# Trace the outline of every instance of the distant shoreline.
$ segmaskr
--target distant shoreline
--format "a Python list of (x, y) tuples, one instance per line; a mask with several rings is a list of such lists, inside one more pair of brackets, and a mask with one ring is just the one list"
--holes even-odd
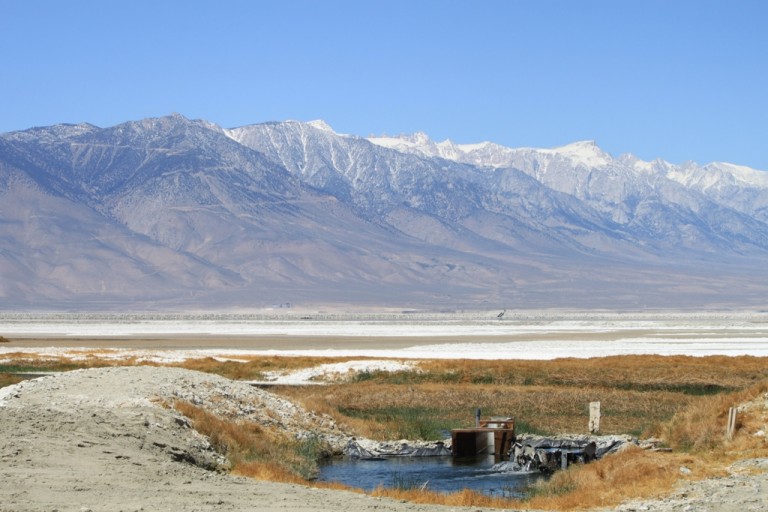
[(9, 342), (0, 344), (0, 359), (9, 354), (19, 353), (80, 358), (99, 354), (116, 360), (132, 358), (157, 362), (208, 357), (231, 359), (270, 356), (302, 356), (340, 358), (428, 359), (476, 359), (497, 360), (508, 359), (549, 360), (563, 358), (590, 358), (634, 355), (689, 356), (743, 356), (768, 357), (768, 330), (757, 333), (719, 333), (719, 338), (710, 332), (708, 338), (677, 338), (655, 337), (649, 331), (639, 338), (617, 339), (616, 333), (592, 333), (589, 339), (576, 339), (565, 336), (555, 339), (531, 335), (524, 339), (511, 340), (502, 336), (401, 337), (315, 336), (184, 336), (120, 337), (22, 337), (6, 336)]
[(578, 358), (644, 354), (705, 356), (710, 355), (739, 355), (768, 356), (768, 313), (744, 311), (720, 312), (617, 312), (509, 311), (500, 317), (498, 311), (447, 314), (425, 313), (401, 315), (392, 313), (300, 316), (292, 313), (266, 317), (261, 314), (63, 314), (0, 314), (0, 335), (11, 341), (0, 345), (0, 355), (15, 351), (42, 353), (93, 350), (114, 350), (143, 355), (152, 352), (177, 352), (177, 357), (188, 357), (250, 355), (303, 355), (337, 357), (512, 359), (552, 359), (564, 357)]

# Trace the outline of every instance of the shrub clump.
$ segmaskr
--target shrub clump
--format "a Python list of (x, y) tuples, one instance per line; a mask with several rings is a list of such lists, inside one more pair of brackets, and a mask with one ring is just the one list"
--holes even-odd
[(319, 473), (317, 462), (327, 452), (323, 442), (314, 436), (306, 436), (301, 439), (293, 438), (286, 433), (268, 429), (253, 422), (242, 420), (235, 421), (223, 419), (186, 401), (176, 401), (172, 407), (191, 420), (194, 429), (207, 437), (215, 450), (225, 456), (230, 461), (233, 473), (260, 479), (297, 483), (302, 483), (317, 477)]
[(23, 379), (15, 375), (7, 373), (0, 373), (0, 388), (16, 384), (22, 381)]
[[(725, 436), (726, 426), (729, 409), (737, 405), (753, 400), (757, 397), (768, 393), (768, 380), (764, 380), (738, 392), (723, 394), (699, 401), (678, 412), (667, 422), (661, 425), (655, 430), (654, 435), (663, 438), (673, 449), (691, 452), (703, 452), (721, 449), (726, 441)], [(745, 415), (740, 415), (742, 419), (737, 424), (737, 430), (743, 425)]]

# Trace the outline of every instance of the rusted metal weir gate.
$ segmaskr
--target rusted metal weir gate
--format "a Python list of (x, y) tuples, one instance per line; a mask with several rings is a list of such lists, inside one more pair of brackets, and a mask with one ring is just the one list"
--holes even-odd
[(499, 459), (506, 459), (516, 439), (515, 434), (515, 423), (513, 418), (492, 418), (488, 420), (478, 420), (475, 428), (455, 429), (451, 431), (453, 457), (471, 457), (479, 455), (488, 455), (492, 454)]

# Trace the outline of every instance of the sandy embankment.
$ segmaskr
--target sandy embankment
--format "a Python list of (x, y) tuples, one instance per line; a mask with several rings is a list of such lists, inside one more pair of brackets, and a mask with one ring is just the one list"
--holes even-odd
[[(294, 407), (245, 384), (178, 369), (148, 368), (117, 368), (70, 373), (28, 382), (0, 390), (0, 490), (0, 511), (103, 510), (281, 510), (320, 511), (331, 510), (439, 511), (447, 508), (376, 499), (364, 495), (242, 479), (202, 468), (219, 460), (179, 416), (154, 402), (184, 394), (202, 396), (203, 389), (240, 397), (254, 403), (254, 415)], [(19, 352), (78, 356), (96, 350), (119, 358), (132, 356), (160, 361), (212, 355), (235, 357), (239, 354), (297, 354), (390, 357), (397, 358), (476, 357), (548, 359), (554, 357), (589, 357), (619, 353), (657, 353), (661, 350), (692, 355), (719, 353), (768, 355), (768, 323), (743, 323), (717, 330), (709, 320), (702, 325), (686, 321), (686, 326), (644, 327), (621, 325), (601, 331), (572, 325), (502, 335), (456, 334), (407, 336), (262, 334), (258, 335), (165, 334), (94, 336), (19, 333), (7, 328), (2, 332), (11, 342), (0, 345), (0, 353)], [(719, 511), (768, 510), (768, 461), (741, 462), (730, 477), (688, 484), (668, 499), (621, 505), (620, 510)], [(304, 427), (322, 430), (322, 423)]]
[(260, 421), (279, 421), (288, 428), (305, 428), (340, 435), (325, 419), (314, 416), (275, 396), (246, 384), (187, 370), (167, 368), (133, 367), (83, 370), (25, 382), (0, 391), (0, 511), (92, 510), (97, 511), (164, 510), (357, 511), (361, 510), (424, 511), (445, 509), (373, 498), (355, 493), (321, 490), (300, 486), (258, 481), (231, 476), (210, 469), (224, 461), (211, 450), (206, 440), (191, 429), (182, 416), (159, 405), (158, 401), (182, 398), (245, 414)]
[[(227, 414), (244, 415), (257, 422), (276, 422), (291, 430), (308, 429), (344, 441), (345, 437), (327, 418), (317, 417), (276, 396), (243, 383), (182, 369), (145, 367), (82, 370), (25, 382), (0, 390), (0, 511), (168, 510), (355, 511), (363, 510), (424, 512), (461, 509), (411, 504), (351, 493), (244, 479), (210, 469), (226, 462), (209, 448), (208, 441), (191, 429), (186, 419), (158, 403), (180, 397)], [(620, 505), (619, 510), (701, 511), (765, 510), (768, 503), (768, 460), (739, 462), (730, 478), (690, 483), (667, 499)]]

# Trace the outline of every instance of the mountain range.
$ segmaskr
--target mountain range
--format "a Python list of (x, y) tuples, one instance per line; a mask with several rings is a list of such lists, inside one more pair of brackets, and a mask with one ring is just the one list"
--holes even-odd
[(552, 149), (510, 148), (493, 143), (465, 144), (433, 141), (423, 133), (393, 137), (364, 137), (340, 134), (323, 122), (270, 122), (231, 129), (176, 114), (100, 128), (89, 124), (65, 124), (0, 134), (0, 306), (7, 310), (147, 310), (255, 309), (287, 304), (319, 307), (431, 309), (540, 308), (764, 308), (768, 289), (768, 173), (728, 163), (674, 165), (659, 159), (648, 163), (628, 154), (614, 157), (590, 140)]

